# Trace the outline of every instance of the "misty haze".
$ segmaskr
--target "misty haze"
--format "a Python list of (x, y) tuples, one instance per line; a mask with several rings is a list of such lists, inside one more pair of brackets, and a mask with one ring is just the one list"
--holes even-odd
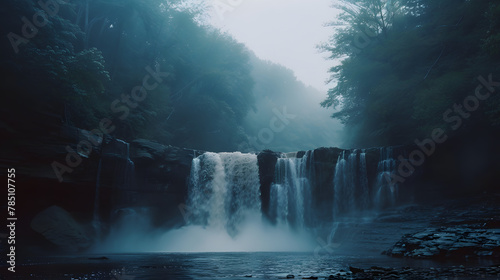
[(0, 11), (2, 89), (0, 164), (4, 175), (3, 224), (0, 230), (0, 279), (101, 280), (162, 279), (499, 279), (500, 271), (500, 64), (500, 0), (229, 0), (7, 0)]

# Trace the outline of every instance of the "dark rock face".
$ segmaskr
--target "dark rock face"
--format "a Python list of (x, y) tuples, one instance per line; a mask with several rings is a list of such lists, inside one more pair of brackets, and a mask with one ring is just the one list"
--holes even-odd
[[(129, 144), (106, 135), (101, 135), (62, 124), (49, 126), (40, 126), (40, 133), (35, 135), (23, 132), (7, 139), (16, 138), (15, 143), (7, 143), (10, 148), (2, 150), (0, 164), (4, 169), (16, 167), (17, 195), (22, 198), (22, 205), (16, 213), (23, 219), (17, 224), (19, 243), (28, 247), (41, 245), (54, 250), (51, 237), (38, 233), (53, 228), (50, 218), (33, 220), (52, 206), (69, 215), (80, 224), (91, 225), (97, 204), (104, 234), (121, 208), (148, 206), (152, 209), (152, 221), (158, 226), (174, 226), (182, 224), (183, 220), (179, 205), (185, 202), (187, 194), (187, 181), (190, 171), (192, 158), (201, 154), (200, 152), (167, 146), (145, 140), (136, 140)], [(80, 242), (76, 242), (74, 248), (66, 249), (64, 245), (57, 246), (64, 251), (74, 251), (82, 248)], [(55, 162), (68, 169), (59, 169), (60, 175), (52, 168)], [(81, 149), (81, 143), (91, 143), (84, 154)], [(72, 166), (68, 165), (69, 151), (71, 151)], [(36, 221), (37, 232), (31, 226), (31, 221)]]
[(53, 205), (35, 216), (31, 223), (32, 229), (41, 234), (48, 240), (58, 247), (61, 251), (73, 253), (81, 251), (90, 247), (92, 243), (91, 238), (86, 231), (83, 226), (78, 223), (68, 212), (61, 208)]
[(275, 168), (278, 157), (280, 157), (280, 154), (267, 150), (258, 154), (257, 158), (259, 167), (260, 192), (261, 194), (261, 209), (263, 214), (269, 219), (268, 215), (269, 211), (270, 195), (271, 184), (272, 184), (274, 178)]
[(328, 279), (344, 280), (351, 279), (358, 279), (362, 280), (369, 279), (498, 279), (496, 278), (500, 273), (500, 268), (499, 264), (494, 266), (486, 267), (479, 267), (467, 268), (463, 266), (457, 266), (445, 268), (412, 268), (408, 267), (402, 268), (392, 268), (378, 267), (374, 266), (367, 269), (362, 269), (350, 267), (350, 271), (346, 273), (337, 273), (337, 275), (331, 275)]
[[(143, 139), (137, 139), (127, 143), (106, 135), (95, 135), (88, 131), (61, 124), (41, 128), (35, 139), (27, 136), (16, 136), (15, 144), (6, 143), (11, 149), (2, 150), (0, 164), (4, 169), (15, 167), (19, 180), (18, 196), (23, 198), (23, 205), (18, 214), (24, 218), (19, 224), (19, 238), (26, 240), (21, 243), (32, 245), (29, 240), (39, 240), (41, 235), (32, 229), (30, 223), (39, 213), (52, 206), (56, 206), (67, 213), (79, 224), (91, 224), (96, 205), (104, 227), (108, 226), (129, 208), (148, 208), (154, 225), (165, 229), (184, 225), (183, 211), (189, 192), (188, 184), (192, 160), (204, 152), (164, 145)], [(333, 178), (338, 158), (345, 150), (346, 156), (352, 151), (335, 148), (320, 148), (307, 152), (296, 152), (298, 159), (308, 155), (307, 165), (313, 201), (311, 207), (316, 215), (306, 222), (313, 224), (332, 220)], [(450, 162), (448, 155), (456, 151), (455, 147), (439, 149), (435, 156), (428, 161), (400, 186), (400, 204), (416, 198), (415, 202), (422, 202), (428, 199), (427, 191), (437, 194), (445, 195), (440, 186), (436, 187), (436, 176), (447, 178), (456, 173), (453, 165), (446, 165)], [(270, 187), (274, 179), (275, 166), (280, 153), (269, 151), (262, 151), (258, 157), (262, 212), (266, 216), (269, 212)], [(55, 162), (67, 165), (68, 150), (77, 151), (81, 141), (89, 143), (91, 150), (88, 154), (76, 153), (82, 160), (59, 178), (51, 165)], [(369, 186), (374, 186), (377, 171), (377, 166), (381, 156), (379, 148), (366, 149), (367, 174)], [(461, 226), (464, 232), (455, 234), (458, 244), (464, 239), (479, 233), (472, 230), (476, 227)], [(400, 155), (404, 158), (415, 147), (407, 146), (393, 147), (395, 159)], [(492, 247), (491, 237), (470, 242)], [(51, 228), (51, 224), (38, 221), (36, 229)], [(442, 162), (449, 170), (438, 174), (436, 169)], [(478, 193), (484, 190), (480, 188), (474, 191)], [(83, 248), (83, 242), (76, 248)], [(496, 220), (486, 222), (494, 224)], [(455, 177), (452, 182), (459, 180)], [(430, 247), (424, 244), (424, 248)]]
[[(9, 130), (10, 138), (3, 139), (5, 148), (1, 150), (0, 165), (3, 169), (16, 168), (16, 196), (20, 198), (18, 203), (21, 207), (16, 207), (16, 213), (20, 218), (17, 224), (17, 237), (21, 248), (35, 246), (46, 245), (47, 249), (54, 249), (50, 242), (30, 226), (36, 215), (52, 206), (57, 206), (70, 213), (72, 218), (80, 224), (87, 224), (91, 222), (93, 210), (97, 169), (103, 143), (111, 139), (107, 137), (94, 137), (87, 131), (70, 126), (58, 124), (47, 125), (48, 115), (34, 115), (31, 124), (27, 126), (12, 126), (12, 130)], [(77, 154), (81, 161), (76, 161), (69, 167), (66, 160), (71, 150), (77, 152), (78, 144), (83, 141), (90, 143), (91, 151), (82, 155)], [(71, 169), (61, 175), (61, 182), (52, 166), (55, 161)], [(53, 228), (49, 222), (44, 226), (37, 223), (37, 228)], [(73, 248), (84, 248), (78, 241)], [(75, 156), (74, 152), (70, 156)]]
[(500, 229), (478, 229), (462, 227), (449, 228), (429, 229), (425, 231), (413, 234), (406, 235), (390, 249), (383, 253), (395, 257), (403, 257), (428, 259), (451, 258), (483, 258), (485, 257), (500, 258)]
[(187, 180), (189, 177), (191, 167), (192, 159), (202, 154), (203, 152), (162, 145), (157, 143), (142, 139), (132, 141), (131, 146), (131, 160), (135, 163), (136, 175), (138, 179), (137, 183), (141, 189), (148, 190), (164, 190), (173, 193), (186, 193)]
[[(295, 156), (302, 159), (307, 153), (307, 172), (309, 176), (312, 196), (314, 200), (311, 207), (313, 208), (312, 212), (317, 213), (322, 213), (325, 215), (316, 215), (313, 217), (314, 221), (307, 221), (311, 223), (315, 223), (320, 220), (326, 220), (331, 213), (331, 202), (327, 199), (333, 197), (333, 178), (335, 169), (335, 165), (338, 159), (339, 155), (343, 150), (338, 148), (321, 148), (308, 152), (302, 151), (298, 151)], [(258, 156), (259, 173), (261, 186), (261, 197), (262, 213), (273, 222), (271, 217), (268, 217), (269, 209), (270, 190), (275, 174), (275, 168), (277, 160), (283, 155), (279, 152), (267, 151), (262, 151)]]
[(317, 223), (318, 221), (331, 219), (332, 211), (331, 202), (328, 198), (333, 198), (333, 182), (336, 164), (339, 156), (343, 150), (336, 148), (318, 148), (312, 152), (310, 166), (311, 170), (310, 171), (311, 178), (310, 182), (311, 188), (311, 192), (313, 199), (312, 204), (314, 209), (314, 213), (322, 213), (322, 215), (314, 215), (312, 223)]
[[(381, 148), (377, 148), (344, 150), (339, 148), (331, 148), (323, 147), (308, 152), (300, 151), (296, 153), (296, 158), (308, 157), (306, 163), (306, 172), (308, 177), (311, 190), (311, 212), (315, 214), (310, 216), (306, 222), (313, 226), (325, 221), (329, 222), (333, 220), (333, 213), (332, 209), (334, 193), (334, 178), (337, 161), (344, 152), (346, 160), (352, 153), (356, 153), (356, 168), (360, 168), (360, 153), (364, 153), (366, 162), (366, 172), (367, 182), (370, 194), (368, 195), (373, 197), (377, 187), (378, 164), (382, 157)], [(404, 187), (400, 185), (400, 199), (398, 203), (404, 203), (412, 200), (412, 195), (414, 188), (411, 184), (406, 184)], [(400, 146), (396, 147), (391, 147), (394, 157), (405, 154), (410, 147), (406, 146)], [(264, 177), (272, 178), (274, 174), (274, 169), (262, 169), (267, 170), (271, 173)], [(413, 179), (407, 182), (411, 182), (420, 176), (417, 173)], [(264, 176), (261, 170), (261, 178)], [(357, 189), (358, 194), (361, 191)], [(271, 163), (275, 164), (275, 160)]]
[(131, 159), (135, 164), (135, 183), (136, 187), (134, 190), (127, 192), (129, 197), (133, 197), (133, 201), (128, 201), (123, 198), (121, 207), (150, 207), (153, 211), (153, 221), (155, 225), (170, 227), (181, 225), (184, 223), (181, 209), (186, 201), (188, 194), (188, 182), (192, 163), (192, 159), (202, 154), (204, 152), (168, 146), (142, 139), (132, 141), (130, 148)]

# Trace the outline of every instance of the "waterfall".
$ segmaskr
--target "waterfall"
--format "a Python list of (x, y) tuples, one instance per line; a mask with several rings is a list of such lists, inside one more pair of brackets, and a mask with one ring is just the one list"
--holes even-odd
[(360, 152), (356, 149), (351, 151), (346, 156), (346, 151), (343, 151), (339, 156), (335, 167), (334, 178), (334, 192), (333, 213), (334, 219), (343, 214), (349, 214), (355, 211), (366, 210), (369, 206), (368, 200), (369, 195), (368, 180), (366, 164), (366, 154), (364, 150)]
[(373, 194), (371, 194), (367, 168), (366, 155), (366, 150), (360, 150), (342, 151), (338, 158), (334, 174), (334, 198), (333, 207), (334, 219), (342, 215), (352, 213), (355, 211), (363, 211), (373, 209), (371, 208), (381, 209), (395, 205), (397, 194), (397, 186), (391, 186), (386, 177), (396, 170), (396, 161), (393, 157), (393, 149), (390, 147), (379, 149), (380, 157), (377, 167), (377, 176), (374, 181), (373, 188)]
[(124, 150), (125, 157), (126, 161), (125, 166), (124, 175), (123, 177), (122, 175), (123, 181), (120, 185), (120, 187), (126, 189), (130, 189), (134, 186), (135, 174), (135, 165), (133, 161), (131, 160), (130, 155), (130, 144), (122, 140), (118, 139), (116, 139), (116, 141), (125, 147)]
[(224, 228), (231, 236), (235, 236), (239, 231), (240, 226), (248, 215), (260, 215), (260, 186), (257, 160), (257, 156), (253, 154), (231, 153), (210, 153), (208, 152), (193, 160), (190, 178), (188, 205), (192, 212), (189, 221), (192, 224), (202, 225), (211, 228)]
[(284, 224), (289, 225), (295, 228), (303, 228), (306, 221), (306, 211), (310, 206), (310, 197), (311, 197), (307, 162), (312, 155), (312, 151), (308, 151), (302, 158), (297, 158), (295, 154), (285, 154), (278, 158), (275, 168), (275, 175), (273, 184), (271, 185), (270, 208), (269, 216), (279, 224)]
[[(108, 219), (102, 217), (101, 207), (102, 203), (101, 198), (101, 187), (108, 187), (118, 188), (127, 191), (132, 190), (135, 185), (135, 165), (130, 156), (130, 144), (117, 138), (116, 140), (107, 145), (102, 147), (103, 150), (98, 164), (97, 171), (95, 189), (92, 225), (99, 239), (102, 229), (102, 227)], [(133, 199), (132, 195), (128, 195), (124, 191), (121, 198), (115, 200), (125, 204), (130, 203)]]
[(284, 166), (283, 172), (287, 171), (289, 176), (294, 182), (291, 187), (284, 184), (272, 188), (272, 203), (274, 211), (279, 215), (280, 224), (271, 224), (262, 214), (259, 171), (257, 155), (237, 152), (231, 153), (216, 153), (206, 152), (192, 160), (188, 188), (186, 223), (183, 227), (166, 232), (159, 238), (160, 250), (172, 252), (197, 252), (258, 251), (311, 251), (316, 245), (312, 237), (308, 232), (301, 230), (293, 230), (288, 221), (292, 221), (294, 226), (301, 227), (304, 223), (306, 206), (304, 202), (306, 197), (304, 190), (308, 189), (303, 180), (305, 170), (303, 166), (307, 158), (298, 159), (294, 158), (284, 159), (276, 165)]
[(367, 150), (363, 149), (360, 154), (360, 158), (359, 159), (360, 163), (359, 176), (360, 190), (361, 196), (359, 202), (360, 200), (360, 205), (361, 209), (368, 209), (370, 206), (370, 194), (368, 176), (367, 172), (366, 151)]
[(271, 185), (270, 199), (269, 216), (275, 221), (282, 223), (287, 223), (288, 215), (288, 195), (286, 186), (276, 183)]
[(377, 209), (381, 209), (395, 205), (397, 194), (398, 185), (392, 185), (387, 178), (390, 178), (390, 175), (395, 172), (397, 163), (393, 156), (393, 147), (387, 147), (385, 148), (380, 148), (380, 158), (379, 162), (377, 166), (377, 176), (376, 180), (374, 200), (374, 204)]
[(341, 151), (343, 152), (339, 155), (335, 168), (333, 189), (334, 187), (333, 196), (334, 194), (333, 201), (333, 215), (334, 221), (338, 216), (341, 209), (342, 198), (344, 187), (346, 184), (344, 175), (346, 171), (345, 151)]
[[(257, 156), (252, 154), (232, 153), (213, 153), (207, 152), (193, 160), (189, 182), (189, 192), (188, 205), (190, 209), (189, 224), (201, 225), (211, 228), (224, 228), (231, 236), (235, 236), (239, 231), (239, 227), (248, 215), (261, 215), (260, 185), (257, 161)], [(304, 228), (309, 212), (311, 196), (307, 163), (312, 156), (312, 152), (308, 152), (301, 158), (297, 158), (295, 154), (283, 154), (281, 158), (277, 159), (274, 181), (271, 186), (269, 215), (278, 224), (300, 229)]]
[[(185, 251), (276, 251), (303, 250), (317, 247), (318, 236), (322, 237), (320, 242), (336, 246), (351, 234), (350, 230), (358, 224), (370, 219), (373, 209), (381, 209), (393, 205), (396, 199), (397, 188), (391, 187), (385, 177), (396, 169), (396, 165), (391, 148), (365, 150), (361, 149), (345, 150), (331, 149), (282, 154), (276, 159), (276, 153), (268, 152), (261, 157), (254, 154), (232, 153), (217, 153), (207, 152), (192, 159), (186, 203), (181, 211), (186, 223), (182, 227), (170, 230), (160, 237), (161, 250), (174, 252)], [(269, 207), (262, 213), (261, 200), (269, 200)], [(266, 191), (267, 197), (261, 197), (261, 188)], [(375, 169), (377, 151), (381, 154)], [(332, 156), (337, 157), (337, 161), (333, 167)], [(128, 167), (133, 168), (132, 162)], [(274, 166), (270, 164), (276, 160)]]

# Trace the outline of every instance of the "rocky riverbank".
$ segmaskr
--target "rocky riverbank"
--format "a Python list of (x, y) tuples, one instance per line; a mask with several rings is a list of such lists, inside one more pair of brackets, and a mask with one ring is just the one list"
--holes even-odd
[[(334, 275), (329, 276), (327, 279), (337, 280), (352, 279), (374, 280), (383, 279), (413, 279), (417, 280), (430, 279), (461, 279), (465, 280), (480, 279), (500, 279), (500, 264), (488, 267), (478, 267), (470, 268), (462, 266), (457, 266), (445, 268), (413, 268), (407, 267), (398, 269), (394, 268), (372, 267), (368, 269), (362, 269), (351, 267), (349, 271), (342, 271)], [(318, 278), (310, 278), (308, 279), (320, 279)]]
[(500, 259), (500, 208), (500, 198), (495, 195), (487, 195), (474, 198), (458, 200), (446, 205), (444, 209), (436, 211), (436, 215), (430, 218), (429, 225), (427, 229), (412, 233), (405, 234), (395, 245), (382, 253), (390, 256), (423, 259), (448, 260), (452, 259), (460, 261), (472, 259)]
[(467, 227), (443, 227), (438, 229), (433, 228), (413, 234), (407, 234), (390, 249), (384, 252), (385, 254), (396, 257), (429, 258), (439, 259), (462, 258), (476, 258), (487, 257), (500, 258), (500, 229), (478, 229)]

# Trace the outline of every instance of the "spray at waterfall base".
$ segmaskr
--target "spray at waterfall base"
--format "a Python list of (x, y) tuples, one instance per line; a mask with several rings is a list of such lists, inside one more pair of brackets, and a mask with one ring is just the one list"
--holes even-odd
[[(272, 182), (268, 187), (268, 198), (262, 182), (262, 166), (259, 166), (259, 155), (238, 153), (205, 153), (193, 159), (188, 184), (188, 198), (183, 209), (186, 223), (182, 227), (165, 231), (152, 228), (144, 218), (148, 211), (130, 211), (126, 217), (111, 233), (103, 248), (115, 251), (139, 251), (201, 252), (234, 251), (315, 251), (319, 244), (327, 248), (340, 243), (345, 234), (338, 230), (343, 228), (342, 223), (357, 221), (368, 221), (374, 214), (373, 209), (383, 209), (396, 205), (398, 193), (384, 179), (385, 174), (393, 172), (396, 165), (391, 148), (380, 148), (378, 152), (378, 162), (376, 170), (371, 170), (367, 163), (367, 150), (339, 150), (336, 162), (330, 162), (326, 167), (321, 165), (321, 159), (315, 159), (315, 151), (284, 154), (274, 153), (275, 159)], [(323, 174), (321, 168), (329, 170), (329, 174)], [(318, 236), (324, 236), (319, 243)], [(324, 183), (325, 177), (329, 184)], [(144, 238), (145, 234), (152, 237)], [(122, 244), (135, 244), (129, 246)]]

